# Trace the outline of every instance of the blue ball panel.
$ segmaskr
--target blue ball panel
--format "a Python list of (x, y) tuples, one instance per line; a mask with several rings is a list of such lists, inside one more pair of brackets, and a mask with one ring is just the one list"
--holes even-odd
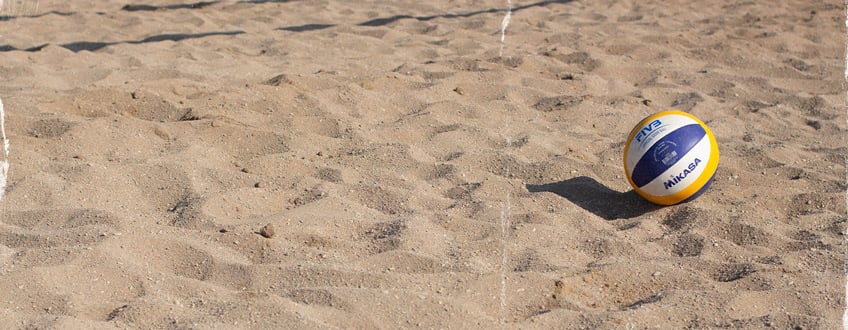
[(680, 158), (691, 150), (707, 134), (702, 126), (698, 124), (691, 124), (679, 128), (663, 137), (649, 148), (639, 160), (633, 170), (631, 177), (634, 183), (637, 187), (641, 187), (649, 183), (676, 163)]

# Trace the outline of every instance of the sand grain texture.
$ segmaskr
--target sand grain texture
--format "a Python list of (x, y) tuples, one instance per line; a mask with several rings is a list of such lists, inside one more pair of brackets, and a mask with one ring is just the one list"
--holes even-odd
[[(845, 4), (837, 1), (728, 2), (724, 1), (514, 1), (501, 58), (500, 27), (506, 11), (506, 1), (229, 1), (192, 3), (158, 0), (138, 2), (108, 1), (42, 1), (37, 8), (0, 11), (0, 84), (12, 154), (7, 193), (0, 205), (0, 325), (4, 328), (492, 328), (505, 324), (507, 328), (838, 328), (844, 307), (846, 193)], [(620, 160), (626, 134), (643, 116), (674, 107), (702, 118), (717, 136), (722, 156), (715, 183), (707, 193), (689, 204), (660, 208), (641, 200), (627, 185)]]

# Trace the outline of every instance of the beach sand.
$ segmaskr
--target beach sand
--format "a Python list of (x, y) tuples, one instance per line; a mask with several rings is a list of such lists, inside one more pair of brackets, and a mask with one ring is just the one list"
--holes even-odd
[[(158, 0), (142, 2), (108, 1), (41, 1), (36, 8), (0, 11), (0, 95), (5, 105), (11, 164), (6, 195), (0, 202), (0, 319), (1, 328), (542, 328), (772, 328), (839, 329), (845, 307), (846, 204), (845, 5), (842, 1), (513, 1), (503, 45), (500, 40), (508, 1), (483, 0), (419, 1), (230, 1), (186, 3)], [(686, 110), (705, 121), (717, 138), (722, 157), (713, 185), (703, 196), (687, 204), (659, 208), (636, 196), (625, 179), (621, 160), (624, 141), (631, 128), (645, 116), (666, 109)]]

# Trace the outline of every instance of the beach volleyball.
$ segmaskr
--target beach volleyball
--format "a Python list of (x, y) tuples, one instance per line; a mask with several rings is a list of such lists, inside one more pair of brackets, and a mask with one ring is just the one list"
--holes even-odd
[(703, 121), (688, 113), (675, 110), (667, 110), (648, 116), (635, 126), (627, 137), (624, 150), (624, 168), (628, 182), (639, 195), (656, 204), (663, 205), (672, 205), (692, 200), (704, 192), (712, 182), (719, 162), (719, 151), (715, 137)]

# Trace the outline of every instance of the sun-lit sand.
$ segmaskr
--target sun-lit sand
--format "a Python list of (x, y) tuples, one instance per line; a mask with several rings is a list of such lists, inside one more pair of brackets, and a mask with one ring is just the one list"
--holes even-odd
[[(11, 149), (6, 194), (0, 202), (0, 327), (4, 328), (567, 328), (773, 328), (834, 329), (840, 326), (845, 305), (845, 223), (846, 219), (845, 4), (840, 1), (521, 1), (517, 0), (429, 1), (228, 1), (212, 2), (42, 1), (24, 12), (0, 11), (0, 90)], [(722, 156), (714, 184), (704, 195), (687, 204), (657, 208), (632, 192), (622, 170), (622, 149), (627, 133), (641, 118), (664, 109), (682, 109), (704, 120), (717, 138)]]

